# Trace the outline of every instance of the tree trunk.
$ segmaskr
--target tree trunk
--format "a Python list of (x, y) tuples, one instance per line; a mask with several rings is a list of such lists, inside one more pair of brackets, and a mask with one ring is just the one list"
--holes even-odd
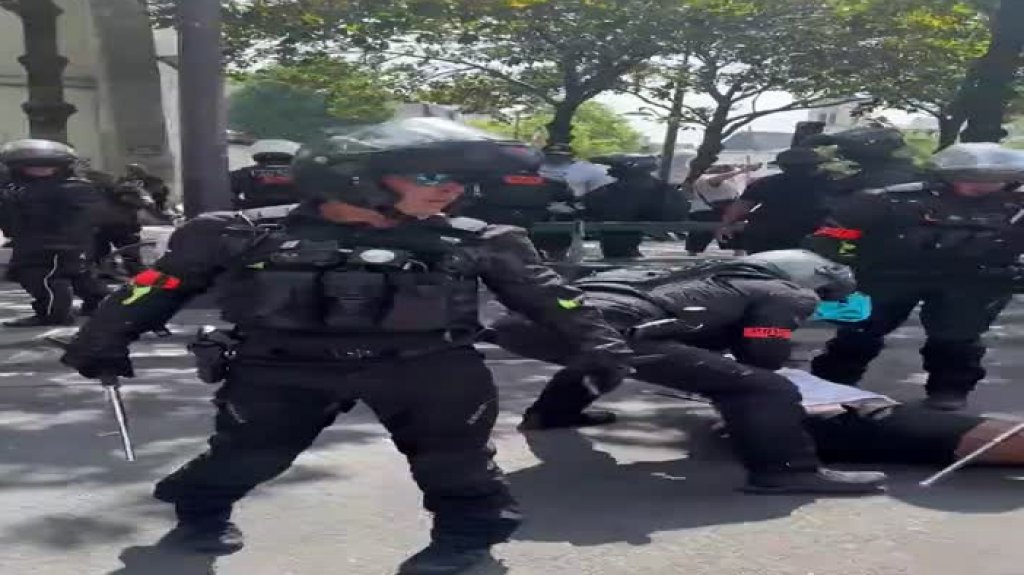
[(711, 121), (705, 128), (703, 139), (697, 151), (697, 156), (690, 162), (690, 169), (686, 179), (686, 184), (693, 184), (712, 166), (717, 162), (719, 153), (723, 150), (724, 133), (728, 123), (728, 115), (731, 108), (731, 103), (727, 104), (719, 104)]
[(583, 102), (575, 99), (567, 99), (555, 105), (554, 116), (551, 122), (547, 125), (548, 135), (547, 145), (564, 144), (568, 145), (572, 143), (572, 124), (575, 114)]
[(966, 112), (968, 124), (961, 137), (964, 142), (997, 142), (1006, 137), (1007, 133), (1002, 127), (1008, 105), (1014, 96), (1013, 84), (1018, 70), (1021, 66), (1024, 45), (1024, 0), (1002, 0), (998, 10), (992, 17), (992, 40), (988, 51), (977, 64), (974, 82), (968, 86)]

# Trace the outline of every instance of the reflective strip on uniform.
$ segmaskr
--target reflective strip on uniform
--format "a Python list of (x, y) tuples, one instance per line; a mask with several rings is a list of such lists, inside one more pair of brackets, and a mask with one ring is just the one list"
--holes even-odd
[(793, 332), (791, 329), (787, 329), (774, 327), (746, 327), (743, 333), (744, 338), (753, 339), (781, 339), (788, 340), (792, 338)]
[(583, 297), (581, 296), (574, 299), (569, 300), (565, 299), (558, 299), (558, 305), (564, 309), (570, 310), (576, 309), (582, 306), (583, 302)]
[(836, 227), (821, 227), (813, 234), (818, 237), (824, 237), (848, 241), (852, 241), (857, 240), (863, 237), (863, 231), (856, 229)]

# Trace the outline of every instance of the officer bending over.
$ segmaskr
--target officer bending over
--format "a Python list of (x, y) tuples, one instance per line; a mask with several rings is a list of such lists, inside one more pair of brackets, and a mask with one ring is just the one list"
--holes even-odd
[(73, 167), (78, 157), (73, 149), (61, 143), (43, 140), (18, 140), (0, 147), (0, 161), (9, 168), (11, 180), (0, 196), (0, 208), (14, 241), (8, 276), (19, 284), (32, 296), (34, 315), (3, 323), (8, 327), (60, 326), (73, 324), (73, 296), (78, 295), (83, 300), (82, 313), (89, 314), (107, 294), (106, 288), (91, 273), (86, 256), (92, 245), (99, 194), (94, 185), (73, 176)]
[[(839, 300), (854, 290), (851, 271), (809, 252), (794, 250), (759, 254), (688, 269), (659, 271), (626, 270), (601, 273), (575, 283), (586, 295), (588, 303), (600, 309), (609, 322), (631, 338), (630, 344), (637, 354), (635, 379), (708, 397), (723, 416), (740, 458), (749, 473), (746, 490), (757, 493), (876, 493), (886, 477), (882, 474), (838, 472), (821, 468), (812, 442), (803, 426), (805, 415), (796, 386), (775, 372), (790, 355), (792, 331), (814, 312), (820, 298)], [(558, 372), (524, 417), (522, 428), (530, 430), (605, 424), (614, 421), (614, 413), (583, 410), (600, 396), (613, 390), (622, 380), (586, 375), (571, 367)], [(495, 323), (494, 342), (516, 354), (563, 365), (572, 350), (563, 345), (557, 333), (511, 314)], [(723, 357), (722, 351), (732, 351), (738, 361)]]
[(360, 399), (373, 409), (408, 462), (434, 520), (431, 545), (402, 565), (401, 574), (455, 574), (487, 557), (490, 546), (507, 540), (520, 522), (519, 513), (488, 442), (497, 413), (497, 393), (490, 374), (472, 343), (478, 328), (478, 280), (482, 280), (505, 305), (560, 333), (573, 347), (583, 371), (618, 370), (631, 353), (618, 333), (582, 302), (582, 294), (544, 266), (522, 230), (439, 215), (464, 192), (462, 181), (496, 169), (536, 169), (539, 159), (490, 141), (403, 139), (401, 122), (362, 132), (359, 140), (339, 139), (301, 149), (293, 165), (297, 184), (305, 199), (278, 227), (261, 227), (231, 213), (203, 215), (176, 231), (165, 256), (104, 304), (71, 345), (63, 361), (87, 377), (133, 375), (127, 347), (141, 333), (165, 321), (194, 296), (221, 281), (223, 317), (238, 327), (231, 336), (238, 340), (228, 366), (205, 364), (204, 377), (212, 382), (227, 377), (216, 395), (219, 410), (209, 450), (157, 484), (155, 497), (175, 505), (182, 541), (196, 550), (231, 553), (242, 546), (241, 534), (229, 520), (233, 505), (256, 486), (281, 474), (341, 412)]
[(939, 153), (931, 160), (931, 181), (857, 193), (834, 211), (830, 222), (808, 239), (807, 246), (826, 257), (851, 265), (855, 269), (860, 289), (872, 297), (874, 311), (867, 321), (844, 326), (812, 365), (815, 374), (827, 380), (856, 386), (870, 363), (883, 349), (885, 336), (900, 327), (919, 304), (923, 305), (920, 316), (927, 338), (921, 352), (928, 375), (926, 405), (935, 409), (956, 410), (965, 407), (968, 395), (986, 375), (981, 363), (986, 351), (981, 338), (1011, 299), (1018, 258), (1024, 250), (1024, 195), (1017, 190), (1024, 179), (1024, 152), (1006, 149), (994, 144), (958, 144)]

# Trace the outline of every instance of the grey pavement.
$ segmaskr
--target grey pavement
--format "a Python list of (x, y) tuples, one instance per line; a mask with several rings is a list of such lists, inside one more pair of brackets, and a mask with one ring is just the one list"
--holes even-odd
[[(726, 449), (706, 431), (713, 419), (707, 407), (668, 398), (649, 386), (631, 383), (602, 403), (623, 414), (620, 424), (600, 430), (521, 435), (513, 427), (554, 367), (488, 353), (502, 396), (502, 411), (495, 437), (500, 461), (530, 520), (511, 542), (496, 549), (499, 562), (475, 574), (564, 575), (1021, 575), (1024, 551), (1016, 546), (1024, 524), (1024, 470), (968, 470), (928, 492), (915, 487), (929, 470), (891, 467), (895, 485), (888, 495), (859, 499), (743, 496), (734, 490), (743, 477)], [(260, 489), (240, 505), (236, 518), (249, 537), (245, 551), (220, 559), (180, 554), (156, 545), (172, 523), (169, 508), (148, 498), (152, 483), (200, 450), (211, 425), (210, 387), (195, 380), (180, 335), (167, 341), (148, 336), (135, 347), (138, 377), (124, 386), (140, 460), (132, 465), (124, 462), (99, 388), (55, 364), (55, 355), (40, 338), (46, 329), (16, 333), (0, 328), (0, 574), (62, 575), (385, 575), (426, 541), (429, 522), (404, 463), (370, 413), (361, 408), (338, 421), (285, 476)], [(1018, 300), (991, 333), (990, 377), (975, 396), (974, 410), (1024, 415), (1024, 391), (1014, 382), (1021, 377), (1024, 306)], [(920, 327), (914, 323), (900, 330), (868, 378), (868, 387), (914, 401), (921, 396)], [(0, 320), (28, 309), (12, 285), (0, 284)], [(181, 335), (215, 318), (205, 309), (189, 309), (174, 320)], [(800, 357), (808, 357), (828, 335), (828, 329), (816, 327), (802, 331)]]

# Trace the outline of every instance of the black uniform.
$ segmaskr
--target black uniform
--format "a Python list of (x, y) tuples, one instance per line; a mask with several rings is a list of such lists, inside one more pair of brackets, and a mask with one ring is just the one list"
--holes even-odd
[(140, 212), (154, 207), (153, 201), (145, 190), (137, 182), (123, 182), (103, 187), (103, 198), (98, 214), (97, 228), (92, 256), (95, 264), (103, 266), (112, 252), (112, 247), (119, 250), (125, 271), (130, 275), (134, 275), (143, 270), (141, 246), (142, 240), (142, 227)]
[(248, 209), (297, 203), (299, 199), (294, 183), (290, 160), (273, 160), (260, 162), (255, 165), (242, 168), (231, 173), (231, 186), (235, 209)]
[(871, 296), (874, 308), (870, 320), (842, 327), (825, 352), (813, 361), (814, 374), (826, 379), (855, 386), (865, 372), (868, 365), (882, 350), (885, 336), (902, 325), (916, 307), (922, 303), (921, 320), (928, 338), (921, 351), (928, 376), (928, 395), (966, 396), (985, 375), (981, 360), (986, 352), (981, 337), (1011, 299), (1013, 278), (1018, 257), (1024, 250), (1024, 228), (1010, 221), (1024, 209), (1024, 195), (1007, 191), (977, 198), (960, 197), (946, 191), (943, 184), (912, 184), (859, 193), (835, 210), (830, 223), (818, 230), (806, 243), (814, 252), (855, 267), (861, 291)]
[[(608, 173), (617, 181), (590, 192), (583, 199), (587, 219), (594, 221), (640, 222), (645, 221), (680, 221), (686, 217), (686, 208), (681, 193), (672, 186), (649, 173), (658, 166), (655, 158), (623, 156), (610, 158), (600, 163), (608, 163), (612, 166)], [(644, 234), (640, 232), (604, 232), (600, 234), (601, 253), (607, 258), (626, 258), (641, 257), (639, 247), (642, 242)]]
[[(605, 272), (574, 283), (585, 292), (588, 303), (600, 309), (609, 322), (624, 333), (639, 325), (668, 318), (681, 317), (684, 323), (653, 334), (638, 333), (630, 344), (640, 357), (655, 356), (661, 358), (637, 364), (635, 377), (640, 380), (706, 396), (715, 404), (728, 424), (742, 461), (753, 472), (817, 468), (813, 445), (802, 427), (804, 415), (798, 390), (787, 379), (774, 373), (790, 356), (792, 330), (813, 313), (818, 300), (814, 292), (782, 280), (760, 268), (739, 262), (711, 264), (690, 270)], [(618, 382), (592, 380), (597, 390), (581, 384), (581, 377), (568, 370), (556, 376), (530, 410), (545, 419), (570, 419)], [(555, 333), (511, 315), (495, 324), (497, 343), (519, 355), (562, 364), (569, 352)], [(724, 351), (732, 352), (740, 363), (720, 355)]]
[(424, 496), (424, 506), (435, 514), (434, 540), (469, 546), (487, 546), (505, 540), (519, 522), (517, 509), (487, 442), (497, 413), (497, 393), (483, 360), (471, 345), (478, 326), (478, 278), (483, 280), (504, 304), (561, 333), (581, 353), (629, 353), (618, 333), (601, 321), (597, 311), (579, 304), (581, 293), (542, 265), (521, 229), (486, 225), (476, 220), (435, 218), (384, 230), (327, 222), (311, 206), (302, 206), (277, 229), (262, 229), (240, 216), (216, 213), (195, 219), (172, 236), (169, 252), (125, 289), (110, 298), (78, 335), (65, 361), (83, 370), (83, 365), (125, 366), (128, 344), (141, 333), (163, 323), (193, 296), (220, 282), (222, 315), (237, 326), (238, 343), (224, 383), (217, 393), (218, 417), (209, 450), (158, 484), (155, 497), (175, 504), (180, 517), (227, 516), (233, 504), (257, 485), (281, 474), (353, 400), (363, 400), (374, 410), (409, 463)]
[[(575, 201), (572, 192), (564, 182), (553, 180), (532, 174), (517, 174), (487, 178), (479, 182), (475, 194), (464, 201), (457, 213), (494, 224), (511, 225), (527, 229), (534, 244), (551, 259), (560, 259), (569, 248), (573, 237), (568, 233), (535, 232), (531, 229), (536, 223), (549, 221), (572, 220), (571, 204)], [(553, 206), (561, 203), (570, 208), (568, 213), (560, 215), (552, 211)]]
[(63, 176), (43, 179), (28, 179), (15, 170), (10, 183), (0, 198), (0, 213), (4, 213), (14, 245), (7, 276), (19, 283), (33, 298), (32, 307), (35, 313), (33, 320), (47, 324), (69, 324), (72, 320), (73, 295), (83, 298), (83, 311), (91, 311), (106, 295), (106, 289), (92, 273), (86, 256), (92, 245), (99, 194), (95, 186), (88, 182)]

